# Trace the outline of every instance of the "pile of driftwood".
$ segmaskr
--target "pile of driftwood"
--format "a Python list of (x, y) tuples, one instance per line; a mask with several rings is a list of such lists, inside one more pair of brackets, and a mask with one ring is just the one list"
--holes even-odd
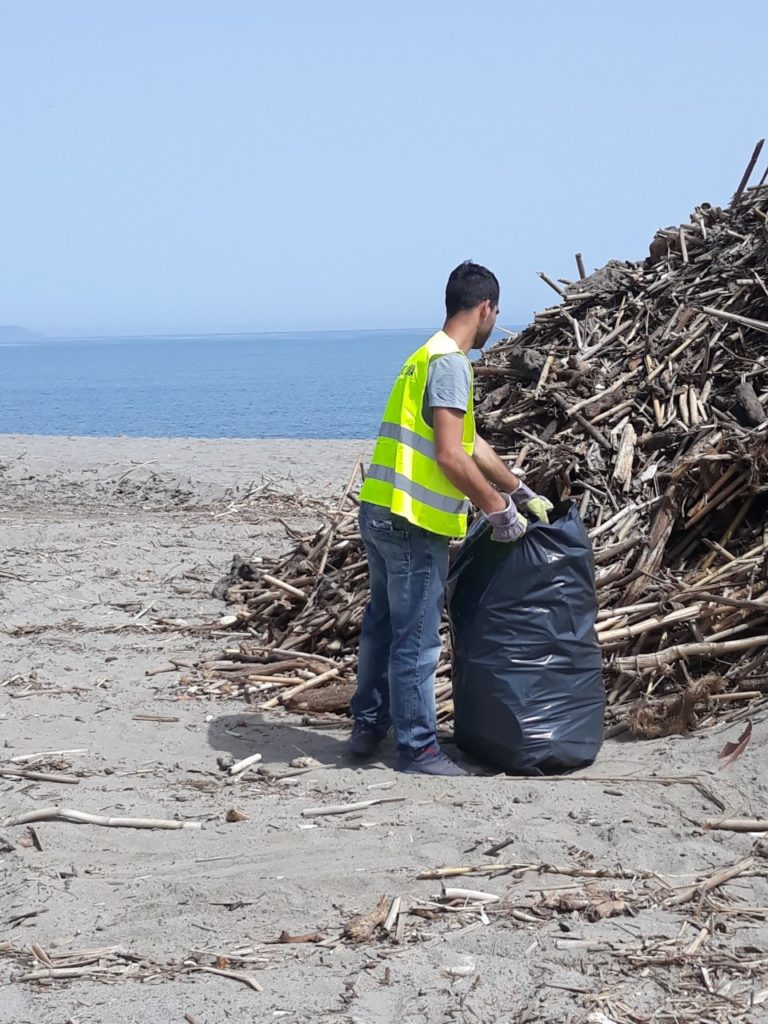
[[(696, 724), (694, 704), (719, 712), (759, 699), (767, 688), (768, 602), (764, 528), (768, 455), (768, 186), (746, 189), (746, 175), (728, 209), (698, 206), (687, 225), (658, 231), (644, 263), (613, 263), (585, 278), (581, 259), (576, 283), (550, 281), (562, 301), (538, 314), (526, 331), (493, 349), (478, 371), (479, 429), (522, 470), (535, 488), (576, 502), (594, 543), (601, 610), (598, 629), (609, 675), (609, 720), (627, 715), (633, 729), (647, 736)], [(646, 699), (674, 694), (657, 704)]]
[[(728, 208), (697, 206), (688, 225), (658, 231), (643, 263), (612, 262), (588, 277), (578, 256), (579, 281), (546, 280), (561, 299), (521, 333), (494, 347), (476, 367), (478, 428), (536, 490), (576, 502), (594, 545), (600, 610), (597, 629), (605, 657), (609, 726), (652, 737), (746, 715), (768, 695), (768, 539), (765, 532), (768, 444), (768, 184), (747, 189), (747, 173)], [(188, 681), (208, 693), (212, 684), (260, 702), (266, 688), (274, 692), (268, 702), (325, 710), (344, 706), (353, 677), (359, 631), (367, 597), (366, 563), (357, 527), (352, 480), (334, 514), (314, 537), (298, 537), (287, 557), (246, 564), (237, 561), (222, 592), (235, 608), (222, 624), (249, 631), (250, 637), (203, 666), (205, 675)], [(452, 715), (447, 654), (438, 677), (438, 705), (443, 721)], [(347, 684), (325, 706), (314, 688), (329, 679)]]
[[(187, 694), (225, 697), (237, 696), (268, 709), (282, 705), (293, 711), (330, 712), (346, 711), (353, 692), (360, 628), (368, 597), (367, 561), (357, 525), (358, 504), (354, 492), (361, 466), (359, 460), (336, 508), (316, 534), (297, 535), (284, 523), (295, 543), (286, 556), (246, 562), (235, 556), (229, 574), (214, 588), (214, 595), (224, 598), (231, 606), (230, 612), (211, 628), (250, 634), (209, 657), (198, 664), (196, 673), (182, 678)], [(450, 671), (448, 663), (441, 665), (441, 676)]]

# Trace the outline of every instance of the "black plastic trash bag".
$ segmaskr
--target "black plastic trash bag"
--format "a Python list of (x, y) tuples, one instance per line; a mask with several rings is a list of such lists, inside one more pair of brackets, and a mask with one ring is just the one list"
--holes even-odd
[(571, 770), (594, 761), (602, 743), (605, 693), (595, 626), (597, 608), (592, 550), (588, 536), (574, 506), (565, 503), (555, 509), (551, 524), (532, 523), (520, 541), (506, 544), (491, 541), (491, 528), (484, 518), (474, 523), (451, 568), (448, 585), (448, 608), (452, 631), (455, 740), (458, 746), (478, 759), (512, 773), (530, 775)]

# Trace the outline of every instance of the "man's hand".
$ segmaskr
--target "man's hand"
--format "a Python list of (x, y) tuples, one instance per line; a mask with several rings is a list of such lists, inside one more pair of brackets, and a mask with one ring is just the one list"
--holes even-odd
[(518, 509), (522, 508), (538, 520), (545, 523), (549, 522), (548, 513), (553, 510), (553, 504), (545, 497), (536, 494), (522, 482), (510, 495), (512, 500)]
[(519, 540), (524, 534), (527, 528), (527, 521), (517, 508), (509, 496), (503, 495), (508, 501), (507, 507), (503, 511), (487, 514), (486, 518), (493, 527), (492, 540), (496, 542), (507, 543)]

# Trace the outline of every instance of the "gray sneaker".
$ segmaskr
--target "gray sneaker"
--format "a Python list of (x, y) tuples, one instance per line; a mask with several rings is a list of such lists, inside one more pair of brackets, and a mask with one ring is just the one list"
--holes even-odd
[(437, 744), (432, 744), (414, 755), (403, 752), (398, 752), (398, 759), (397, 770), (404, 773), (459, 777), (469, 775), (466, 771), (446, 756)]

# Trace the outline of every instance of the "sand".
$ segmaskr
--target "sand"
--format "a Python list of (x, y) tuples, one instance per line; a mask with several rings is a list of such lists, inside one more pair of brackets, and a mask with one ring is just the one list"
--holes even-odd
[[(717, 870), (748, 855), (757, 841), (749, 835), (701, 830), (700, 822), (719, 813), (708, 797), (689, 785), (638, 782), (538, 781), (479, 775), (457, 780), (413, 778), (394, 773), (391, 746), (372, 765), (354, 766), (344, 757), (345, 728), (303, 728), (300, 718), (255, 712), (240, 703), (180, 700), (179, 673), (146, 675), (172, 658), (189, 662), (221, 645), (183, 627), (159, 626), (158, 619), (197, 624), (225, 610), (209, 593), (235, 553), (247, 556), (286, 547), (285, 523), (305, 525), (313, 519), (310, 498), (334, 497), (366, 442), (227, 441), (0, 436), (0, 763), (41, 750), (79, 750), (58, 760), (81, 777), (77, 786), (1, 779), (0, 818), (56, 803), (101, 815), (169, 818), (204, 824), (201, 830), (145, 831), (50, 822), (35, 825), (39, 851), (23, 826), (0, 826), (0, 1023), (166, 1022), (285, 1021), (413, 1022), (476, 1021), (645, 1021), (665, 1007), (682, 1011), (708, 994), (698, 965), (634, 969), (621, 954), (678, 934), (683, 918), (695, 919), (698, 903), (683, 913), (654, 908), (600, 922), (562, 913), (532, 924), (509, 915), (533, 888), (583, 885), (559, 874), (475, 878), (459, 882), (506, 898), (487, 920), (444, 913), (410, 923), (400, 945), (381, 935), (362, 945), (275, 945), (279, 933), (337, 935), (352, 915), (372, 909), (380, 896), (429, 899), (441, 883), (416, 879), (429, 866), (487, 863), (490, 844), (511, 838), (500, 861), (653, 870), (679, 886), (690, 873)], [(738, 762), (719, 772), (717, 753), (739, 727), (650, 742), (607, 742), (590, 776), (698, 776), (732, 815), (766, 817), (766, 721), (755, 721), (751, 744)], [(13, 980), (29, 968), (32, 942), (49, 952), (117, 946), (159, 967), (149, 979), (82, 979), (35, 984)], [(274, 771), (305, 754), (327, 766), (283, 782), (225, 779), (216, 757), (257, 752)], [(179, 970), (197, 950), (223, 954), (255, 949), (247, 969), (264, 987), (260, 994), (229, 978)], [(753, 947), (768, 962), (766, 919), (719, 915), (723, 930), (707, 936), (702, 951)], [(720, 891), (718, 898), (766, 908), (768, 885), (761, 874), (747, 874)], [(305, 818), (308, 807), (369, 799), (378, 796), (405, 798), (351, 815)], [(764, 967), (728, 992), (743, 1003), (740, 985), (768, 989)], [(768, 1002), (739, 1017), (726, 1000), (714, 1001), (742, 1020), (766, 1020)], [(573, 939), (615, 946), (611, 949), (560, 948)], [(224, 814), (235, 806), (248, 820), (227, 824)], [(606, 881), (605, 890), (633, 888), (631, 881)], [(721, 979), (710, 962), (710, 983)], [(698, 934), (689, 924), (686, 943)]]

